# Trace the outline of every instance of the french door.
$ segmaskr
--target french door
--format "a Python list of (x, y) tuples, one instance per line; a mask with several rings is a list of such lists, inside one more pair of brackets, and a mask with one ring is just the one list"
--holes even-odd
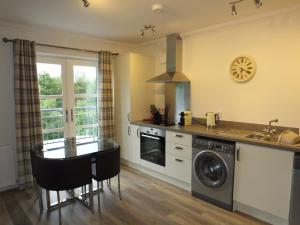
[(76, 137), (76, 143), (82, 143), (96, 141), (98, 137), (98, 94), (97, 90), (98, 70), (98, 64), (96, 60), (82, 60), (48, 57), (38, 57), (37, 64), (41, 105), (43, 132), (44, 144), (49, 149), (63, 146), (64, 142), (64, 138)]

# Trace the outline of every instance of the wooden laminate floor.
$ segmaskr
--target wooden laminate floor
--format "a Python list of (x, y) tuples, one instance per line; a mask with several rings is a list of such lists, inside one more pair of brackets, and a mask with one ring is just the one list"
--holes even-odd
[[(97, 199), (94, 195), (95, 209), (94, 215), (86, 208), (77, 202), (73, 204), (63, 207), (62, 211), (63, 221), (63, 225), (94, 225), (98, 224), (107, 225), (156, 225), (160, 224), (167, 225), (266, 225), (266, 224), (241, 214), (233, 213), (223, 210), (191, 196), (189, 192), (183, 190), (169, 184), (143, 174), (130, 168), (123, 166), (121, 173), (121, 184), (123, 201), (119, 201), (117, 189), (117, 179), (112, 179), (112, 190), (109, 190), (104, 184), (104, 191), (101, 196), (102, 206), (102, 214), (97, 214)], [(40, 213), (34, 190), (18, 191), (17, 190), (0, 193), (0, 225), (34, 225), (38, 224), (53, 225), (58, 225), (58, 212), (54, 211), (47, 213), (45, 209), (41, 216)]]

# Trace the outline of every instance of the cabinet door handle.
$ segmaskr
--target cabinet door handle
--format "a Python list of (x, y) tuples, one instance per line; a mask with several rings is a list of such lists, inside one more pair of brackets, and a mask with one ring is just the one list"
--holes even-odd
[(240, 161), (240, 147), (236, 147), (236, 161)]
[(65, 113), (65, 118), (67, 124), (69, 121), (68, 114), (68, 110), (66, 108)]
[(182, 138), (184, 136), (179, 134), (174, 134), (174, 137)]
[(127, 115), (127, 119), (129, 123), (130, 121), (130, 111)]
[(131, 136), (131, 128), (132, 127), (128, 126), (128, 135)]
[(183, 148), (182, 147), (174, 146), (173, 147), (173, 148), (179, 150), (183, 150)]
[(182, 159), (174, 158), (175, 161), (179, 162), (183, 162), (183, 160)]
[(140, 138), (140, 128), (138, 128), (137, 131), (137, 137)]

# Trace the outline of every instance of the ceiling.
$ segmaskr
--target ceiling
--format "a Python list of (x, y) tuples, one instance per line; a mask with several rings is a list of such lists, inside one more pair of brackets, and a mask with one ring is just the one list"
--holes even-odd
[[(300, 0), (264, 0), (263, 6), (259, 9), (256, 8), (252, 0), (246, 0), (237, 6), (238, 12), (238, 16), (232, 16), (230, 11), (229, 0), (89, 0), (90, 4), (89, 8), (84, 8), (81, 0), (1, 0), (0, 15), (0, 20), (28, 25), (40, 26), (89, 35), (111, 40), (130, 43), (137, 43), (143, 41), (139, 39), (140, 30), (144, 24), (154, 24), (157, 26), (158, 38), (170, 33), (177, 32), (181, 33), (225, 22), (233, 21), (238, 19), (291, 7), (300, 4)], [(162, 3), (164, 6), (164, 12), (159, 14), (153, 12), (151, 8), (153, 3)], [(150, 36), (144, 40), (145, 41), (149, 40)]]

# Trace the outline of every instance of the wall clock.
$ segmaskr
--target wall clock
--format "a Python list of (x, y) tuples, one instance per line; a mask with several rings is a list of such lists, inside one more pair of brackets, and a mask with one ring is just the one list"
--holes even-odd
[(232, 79), (238, 82), (244, 82), (248, 81), (255, 75), (256, 71), (256, 65), (255, 61), (252, 57), (248, 56), (239, 56), (233, 61), (230, 68), (230, 72)]

